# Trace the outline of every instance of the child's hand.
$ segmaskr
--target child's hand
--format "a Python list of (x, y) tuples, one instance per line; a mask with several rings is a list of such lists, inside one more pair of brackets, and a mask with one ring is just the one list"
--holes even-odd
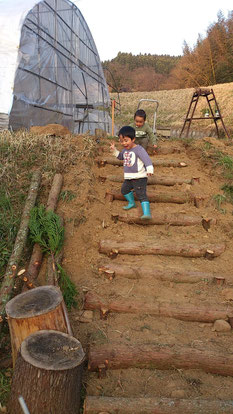
[(147, 175), (148, 177), (153, 175), (153, 173), (147, 173)]
[(115, 150), (115, 144), (113, 141), (110, 146), (110, 150), (113, 151)]

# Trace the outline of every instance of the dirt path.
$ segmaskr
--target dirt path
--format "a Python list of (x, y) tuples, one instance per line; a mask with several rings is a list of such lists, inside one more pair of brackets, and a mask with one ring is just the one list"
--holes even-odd
[[(105, 192), (112, 190), (120, 192), (120, 184), (109, 181), (102, 182), (98, 177), (110, 174), (122, 175), (122, 167), (107, 165), (100, 169), (92, 159), (83, 159), (79, 167), (73, 166), (65, 177), (64, 189), (74, 192), (77, 196), (71, 202), (60, 202), (59, 211), (65, 216), (66, 240), (64, 266), (78, 286), (82, 302), (86, 292), (94, 292), (106, 301), (141, 302), (140, 313), (120, 313), (112, 312), (104, 320), (98, 311), (84, 313), (73, 310), (71, 317), (75, 335), (81, 342), (86, 350), (102, 344), (147, 345), (164, 345), (170, 349), (175, 346), (218, 353), (222, 356), (233, 354), (232, 331), (216, 332), (213, 328), (213, 323), (185, 321), (170, 317), (151, 315), (143, 308), (143, 304), (152, 306), (162, 302), (177, 307), (192, 305), (197, 308), (203, 306), (208, 309), (228, 307), (230, 313), (233, 309), (232, 302), (233, 298), (232, 253), (233, 244), (232, 205), (227, 203), (223, 207), (227, 210), (223, 215), (216, 207), (211, 197), (219, 193), (224, 180), (206, 159), (200, 159), (201, 150), (199, 143), (197, 148), (187, 147), (181, 142), (165, 142), (160, 145), (164, 148), (174, 146), (179, 149), (180, 153), (152, 156), (153, 160), (160, 159), (172, 159), (188, 163), (186, 168), (164, 167), (155, 167), (155, 175), (170, 176), (184, 178), (201, 178), (195, 185), (184, 184), (167, 187), (158, 185), (147, 186), (149, 191), (170, 193), (185, 192), (207, 196), (207, 202), (198, 209), (192, 202), (182, 204), (168, 203), (151, 203), (152, 216), (156, 213), (178, 213), (189, 216), (198, 216), (217, 219), (217, 224), (206, 229), (200, 224), (192, 226), (151, 225), (129, 224), (111, 219), (111, 215), (124, 214), (122, 209), (123, 201), (116, 200), (111, 202), (105, 200)], [(199, 369), (185, 369), (170, 366), (170, 370), (129, 368), (112, 370), (108, 369), (102, 379), (96, 372), (85, 371), (84, 384), (87, 396), (128, 397), (162, 397), (184, 399), (232, 399), (233, 377), (216, 375)], [(212, 260), (202, 257), (191, 257), (156, 255), (135, 255), (118, 254), (113, 260), (98, 251), (100, 241), (109, 239), (120, 242), (140, 241), (149, 246), (156, 244), (167, 244), (175, 246), (181, 244), (210, 245), (224, 243), (226, 247), (225, 252)], [(179, 283), (167, 280), (159, 280), (146, 272), (135, 272), (137, 278), (119, 276), (117, 272), (112, 279), (97, 270), (107, 264), (129, 265), (139, 270), (144, 267), (163, 269), (168, 273), (196, 271), (225, 276), (229, 284), (221, 284), (205, 279), (195, 283)], [(140, 214), (140, 206), (132, 214)], [(233, 411), (218, 411), (227, 413)]]

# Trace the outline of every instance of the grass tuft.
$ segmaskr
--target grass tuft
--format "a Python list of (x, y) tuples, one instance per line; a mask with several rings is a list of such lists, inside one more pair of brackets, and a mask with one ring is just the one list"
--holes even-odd
[(231, 202), (233, 205), (233, 185), (227, 184), (226, 184), (221, 187), (221, 188), (224, 192), (224, 194), (226, 197), (227, 201)]
[(227, 213), (226, 212), (226, 211), (227, 210), (222, 208), (222, 204), (227, 201), (226, 196), (222, 194), (217, 194), (212, 197), (216, 204), (217, 209), (223, 214)]
[(76, 199), (76, 194), (74, 193), (70, 190), (65, 190), (61, 191), (59, 198), (61, 200), (64, 202), (68, 202), (72, 201), (75, 197)]

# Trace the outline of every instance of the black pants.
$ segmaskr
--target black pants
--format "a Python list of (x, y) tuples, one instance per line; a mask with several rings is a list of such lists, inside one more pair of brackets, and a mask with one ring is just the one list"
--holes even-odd
[(145, 178), (133, 179), (128, 179), (124, 180), (124, 181), (121, 188), (121, 193), (124, 195), (128, 194), (133, 189), (137, 197), (140, 202), (147, 201), (148, 201), (148, 198), (146, 192), (147, 180), (146, 176)]

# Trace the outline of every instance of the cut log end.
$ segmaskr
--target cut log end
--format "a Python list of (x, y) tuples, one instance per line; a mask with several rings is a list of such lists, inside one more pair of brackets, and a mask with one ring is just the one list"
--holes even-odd
[(34, 289), (28, 292), (25, 292), (17, 296), (11, 300), (7, 303), (6, 308), (7, 315), (13, 318), (27, 318), (36, 316), (41, 314), (46, 313), (55, 308), (62, 302), (63, 298), (60, 289), (52, 286), (43, 286)]
[(84, 361), (85, 355), (80, 342), (75, 338), (67, 334), (53, 330), (42, 330), (28, 336), (22, 343), (21, 348), (21, 353), (25, 361), (38, 368), (57, 371), (70, 369), (79, 365)]
[(207, 249), (205, 254), (205, 258), (207, 258), (209, 260), (213, 260), (215, 256), (214, 251), (209, 249)]

